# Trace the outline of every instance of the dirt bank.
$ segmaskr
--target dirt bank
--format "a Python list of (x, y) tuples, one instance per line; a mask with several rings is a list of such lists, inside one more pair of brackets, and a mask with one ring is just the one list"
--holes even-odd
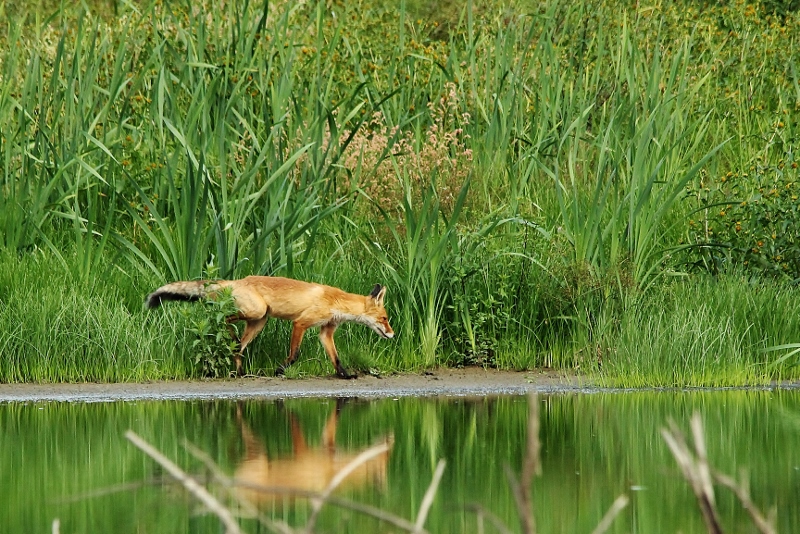
[(100, 402), (121, 400), (208, 399), (250, 398), (341, 397), (458, 396), (496, 394), (517, 394), (531, 392), (584, 391), (591, 386), (581, 377), (550, 370), (519, 372), (488, 370), (477, 368), (443, 369), (421, 374), (398, 374), (381, 377), (363, 376), (353, 380), (343, 380), (332, 377), (295, 379), (256, 377), (233, 379), (112, 384), (89, 383), (67, 384), (0, 384), (0, 402), (19, 401), (27, 402), (34, 401)]

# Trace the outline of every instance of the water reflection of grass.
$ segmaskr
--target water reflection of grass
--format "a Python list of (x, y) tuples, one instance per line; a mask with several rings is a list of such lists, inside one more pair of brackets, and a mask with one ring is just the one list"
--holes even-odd
[[(534, 480), (532, 499), (539, 532), (591, 532), (619, 494), (627, 494), (632, 502), (617, 518), (609, 532), (706, 531), (693, 498), (659, 432), (672, 417), (683, 427), (696, 410), (703, 417), (709, 459), (718, 471), (738, 475), (745, 468), (753, 501), (765, 509), (776, 506), (779, 531), (789, 532), (799, 520), (794, 502), (797, 489), (799, 403), (796, 391), (729, 391), (721, 392), (659, 392), (540, 396), (541, 476)], [(205, 466), (182, 447), (186, 439), (211, 456), (225, 473), (232, 474), (247, 455), (236, 420), (236, 408), (231, 402), (136, 403), (4, 405), (0, 407), (0, 486), (7, 511), (4, 522), (10, 531), (45, 531), (54, 517), (61, 518), (62, 532), (97, 529), (214, 532), (220, 527), (213, 517), (194, 515), (195, 505), (167, 476), (123, 440), (124, 431), (132, 429), (201, 480), (209, 480)], [(335, 446), (344, 451), (362, 451), (390, 432), (395, 438), (388, 465), (386, 486), (361, 491), (353, 488), (340, 495), (412, 520), (419, 513), (419, 506), (440, 457), (448, 462), (426, 524), (430, 532), (469, 532), (477, 529), (476, 503), (516, 531), (517, 509), (503, 466), (507, 463), (515, 474), (522, 471), (528, 424), (528, 403), (525, 398), (503, 397), (482, 399), (403, 399), (345, 403), (340, 412)], [(243, 401), (241, 412), (271, 458), (294, 458), (291, 413), (299, 421), (309, 448), (324, 447), (324, 431), (337, 404), (331, 400), (288, 400), (283, 403)], [(323, 530), (346, 524), (351, 530), (380, 531), (380, 522), (324, 506), (318, 523)], [(280, 503), (263, 511), (269, 518), (303, 526), (313, 512), (307, 501), (298, 500), (291, 507)], [(718, 488), (717, 505), (723, 525), (744, 524), (750, 519), (730, 492)], [(98, 494), (98, 490), (122, 484), (138, 484), (137, 489)], [(245, 530), (255, 530), (253, 519), (242, 519)], [(87, 493), (96, 497), (73, 500)]]
[[(439, 459), (413, 522), (380, 509), (331, 498), (332, 494), (343, 481), (355, 471), (362, 470), (377, 458), (386, 458), (390, 450), (388, 444), (379, 444), (341, 462), (342, 467), (318, 491), (309, 491), (302, 482), (297, 486), (297, 482), (308, 476), (315, 467), (293, 459), (288, 466), (293, 472), (283, 485), (272, 485), (267, 482), (271, 477), (241, 479), (237, 477), (230, 478), (214, 465), (210, 466), (216, 480), (238, 504), (234, 505), (251, 511), (268, 530), (290, 534), (297, 532), (314, 532), (319, 514), (324, 506), (334, 506), (360, 513), (404, 531), (421, 534), (427, 532), (425, 524), (445, 468), (445, 459)], [(693, 442), (689, 445), (686, 438), (675, 422), (671, 420), (669, 429), (661, 428), (661, 434), (679, 465), (682, 473), (695, 495), (707, 530), (711, 534), (721, 534), (723, 529), (715, 498), (714, 483), (731, 491), (749, 516), (757, 530), (763, 534), (776, 534), (776, 509), (766, 517), (750, 497), (749, 483), (744, 472), (740, 482), (710, 467), (701, 416), (696, 411), (691, 420)], [(521, 531), (525, 534), (535, 534), (538, 530), (532, 494), (539, 489), (536, 479), (542, 475), (539, 400), (536, 394), (529, 396), (526, 435), (521, 471), (517, 476), (506, 462), (503, 469), (513, 496)], [(226, 534), (240, 534), (242, 530), (230, 509), (217, 500), (209, 491), (134, 432), (128, 431), (125, 437), (163, 467), (226, 526)], [(263, 497), (276, 494), (307, 498), (311, 501), (311, 512), (305, 526), (294, 528), (283, 522), (277, 522), (259, 513), (255, 506)], [(484, 532), (487, 522), (502, 533), (512, 532), (503, 521), (478, 502), (466, 507), (476, 513), (478, 532)], [(610, 529), (615, 519), (631, 501), (625, 493), (617, 497), (591, 534), (602, 534)], [(206, 454), (192, 446), (188, 448), (209, 466)], [(336, 453), (333, 444), (328, 444), (330, 459)], [(338, 402), (333, 417), (338, 416)], [(293, 440), (303, 439), (294, 434)], [(323, 464), (315, 469), (326, 469)]]

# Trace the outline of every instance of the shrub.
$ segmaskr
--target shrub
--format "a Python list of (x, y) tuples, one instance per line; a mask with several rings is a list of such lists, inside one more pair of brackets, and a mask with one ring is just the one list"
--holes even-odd
[(239, 345), (238, 340), (232, 339), (231, 330), (235, 327), (227, 322), (227, 318), (236, 313), (235, 303), (230, 288), (226, 288), (213, 297), (205, 300), (202, 307), (186, 307), (181, 311), (186, 320), (186, 329), (194, 338), (191, 344), (195, 366), (202, 376), (215, 378), (228, 375), (230, 369), (232, 358)]
[(774, 164), (755, 163), (751, 172), (729, 172), (715, 180), (708, 180), (692, 191), (703, 207), (699, 218), (691, 219), (689, 238), (692, 245), (694, 264), (715, 272), (730, 266), (735, 266), (753, 274), (764, 275), (797, 281), (800, 277), (800, 187), (798, 181), (798, 163), (794, 161), (790, 152), (787, 159)]

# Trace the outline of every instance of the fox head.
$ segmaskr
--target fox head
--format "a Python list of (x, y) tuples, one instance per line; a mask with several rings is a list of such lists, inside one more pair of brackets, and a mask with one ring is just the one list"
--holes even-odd
[(386, 292), (386, 287), (376, 284), (371, 293), (366, 297), (365, 313), (364, 315), (366, 319), (365, 324), (373, 330), (380, 336), (384, 338), (389, 339), (393, 337), (394, 333), (388, 321), (387, 313), (384, 306), (384, 299)]

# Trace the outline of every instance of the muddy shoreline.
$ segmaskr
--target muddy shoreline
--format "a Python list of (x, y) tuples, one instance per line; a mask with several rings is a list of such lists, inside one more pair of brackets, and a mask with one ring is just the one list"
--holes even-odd
[[(442, 396), (447, 397), (542, 393), (565, 393), (620, 392), (629, 390), (604, 388), (592, 383), (591, 379), (561, 370), (544, 369), (519, 372), (475, 368), (453, 369), (446, 368), (422, 373), (395, 374), (383, 376), (362, 376), (354, 380), (342, 380), (333, 376), (296, 379), (269, 377), (250, 377), (212, 380), (164, 381), (127, 383), (0, 384), (0, 402), (103, 402), (149, 400), (282, 399), (308, 397), (358, 397), (362, 398), (431, 397)], [(753, 390), (800, 389), (800, 382), (782, 382), (769, 385), (747, 386), (735, 388), (637, 388), (637, 390), (704, 390), (749, 389)]]
[(529, 392), (579, 392), (593, 390), (592, 385), (585, 378), (560, 371), (540, 370), (522, 372), (487, 370), (480, 368), (442, 369), (418, 374), (396, 374), (379, 377), (362, 376), (354, 380), (342, 380), (331, 376), (297, 379), (265, 377), (250, 377), (231, 379), (129, 383), (13, 384), (0, 384), (0, 402), (34, 402), (38, 401), (99, 402), (142, 400), (171, 400), (256, 398), (273, 399), (303, 397), (364, 397), (369, 398), (419, 396), (462, 396), (504, 394), (521, 394)]

